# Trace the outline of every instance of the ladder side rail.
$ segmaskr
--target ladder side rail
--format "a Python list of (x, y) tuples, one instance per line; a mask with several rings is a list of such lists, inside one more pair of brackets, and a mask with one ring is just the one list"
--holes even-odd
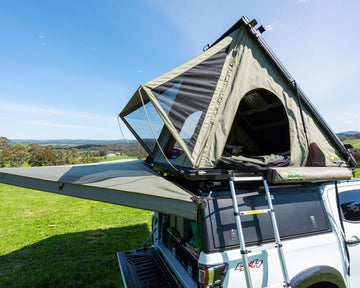
[(240, 246), (240, 250), (242, 258), (245, 275), (247, 287), (252, 288), (252, 284), (250, 272), (249, 267), (249, 262), (247, 256), (248, 251), (246, 249), (245, 242), (243, 234), (242, 227), (238, 205), (236, 197), (236, 193), (234, 183), (234, 179), (232, 178), (231, 177), (229, 182), (232, 198), (234, 213), (235, 218), (237, 227), (238, 234)]
[(274, 233), (275, 239), (275, 241), (277, 245), (277, 247), (279, 258), (281, 265), (282, 274), (287, 286), (284, 287), (290, 287), (290, 283), (286, 265), (285, 260), (284, 253), (283, 253), (281, 241), (278, 228), (271, 198), (271, 196), (268, 184), (266, 178), (264, 178), (263, 181), (267, 200), (269, 209), (271, 210), (270, 215)]

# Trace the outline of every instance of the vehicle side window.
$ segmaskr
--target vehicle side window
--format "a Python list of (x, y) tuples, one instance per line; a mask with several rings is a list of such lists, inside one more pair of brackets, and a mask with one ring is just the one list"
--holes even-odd
[(346, 191), (339, 194), (340, 205), (343, 213), (344, 220), (353, 221), (360, 221), (360, 190), (353, 190), (351, 191)]

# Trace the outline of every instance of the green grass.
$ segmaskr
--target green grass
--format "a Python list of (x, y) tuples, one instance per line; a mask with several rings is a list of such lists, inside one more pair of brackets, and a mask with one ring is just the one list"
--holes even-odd
[(42, 192), (0, 184), (0, 287), (123, 287), (120, 273), (116, 256), (116, 251), (124, 251), (139, 248), (148, 236), (151, 225), (151, 212), (109, 204)]
[(352, 146), (356, 149), (360, 149), (360, 139), (346, 139), (348, 140), (344, 140), (343, 143), (345, 144), (349, 144), (354, 145)]
[(360, 168), (358, 168), (356, 169), (355, 178), (360, 178)]
[(137, 159), (136, 157), (132, 157), (127, 155), (121, 155), (117, 156), (103, 157), (94, 157), (97, 158), (101, 161), (99, 162), (105, 162), (118, 160), (129, 159)]
[[(86, 200), (0, 184), (0, 287), (123, 287), (120, 273), (116, 256), (116, 251), (124, 251), (139, 248), (148, 236), (151, 228), (151, 212), (126, 207)], [(356, 177), (360, 177), (360, 169), (356, 169)]]

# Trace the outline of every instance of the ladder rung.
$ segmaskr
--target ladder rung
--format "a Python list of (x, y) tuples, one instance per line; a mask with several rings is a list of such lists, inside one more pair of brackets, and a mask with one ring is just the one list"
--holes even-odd
[(263, 181), (263, 177), (261, 176), (254, 176), (250, 177), (232, 177), (229, 179), (235, 182), (240, 182), (257, 181)]
[[(266, 178), (261, 176), (256, 176), (250, 177), (229, 177), (229, 183), (233, 205), (234, 214), (237, 227), (239, 240), (240, 248), (245, 275), (246, 284), (247, 288), (252, 288), (252, 282), (250, 272), (248, 265), (250, 264), (247, 254), (257, 251), (264, 251), (270, 249), (277, 248), (282, 272), (284, 280), (283, 287), (291, 287), (290, 285), (289, 278), (285, 261), (279, 232), (276, 221), (275, 214), (273, 209), (272, 198)], [(263, 213), (269, 213), (271, 220), (272, 226), (274, 233), (275, 243), (272, 243), (258, 246), (252, 249), (246, 249), (246, 248), (240, 216), (247, 215), (261, 214)], [(252, 210), (239, 212), (236, 195), (236, 192), (234, 182), (244, 182), (247, 181), (249, 182), (254, 181), (263, 181), (266, 196), (268, 207), (267, 209)]]
[(270, 209), (263, 209), (261, 210), (257, 210), (241, 211), (238, 213), (241, 215), (249, 215), (260, 214), (269, 213), (273, 211)]
[(278, 248), (278, 244), (276, 243), (270, 243), (272, 244), (267, 244), (259, 246), (254, 248), (250, 248), (248, 249), (248, 253), (251, 253), (259, 251), (264, 251), (266, 250)]

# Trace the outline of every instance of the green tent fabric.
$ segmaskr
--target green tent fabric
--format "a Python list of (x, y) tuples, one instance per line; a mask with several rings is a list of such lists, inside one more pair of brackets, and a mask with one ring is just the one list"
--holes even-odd
[(65, 166), (38, 167), (24, 168), (0, 168), (0, 183), (2, 183), (82, 198), (149, 210), (177, 215), (192, 220), (196, 219), (197, 204), (193, 200), (193, 194), (174, 184), (158, 174), (148, 167), (140, 160), (121, 161), (93, 164)]
[[(242, 157), (288, 153), (290, 157), (289, 166), (300, 167), (356, 167), (356, 161), (329, 127), (302, 91), (247, 18), (244, 17), (207, 50), (194, 58), (164, 74), (140, 86), (119, 115), (148, 152), (155, 165), (171, 165), (181, 168), (214, 168), (225, 153), (238, 156), (225, 148), (231, 146), (238, 146)], [(182, 152), (175, 155), (171, 154), (174, 149)]]

